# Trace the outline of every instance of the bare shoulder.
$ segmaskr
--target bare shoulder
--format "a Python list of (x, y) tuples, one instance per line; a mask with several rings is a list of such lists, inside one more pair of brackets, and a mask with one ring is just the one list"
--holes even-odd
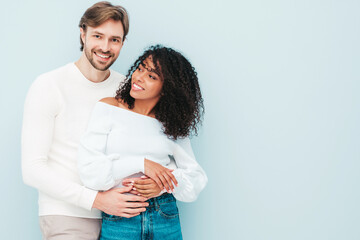
[(106, 97), (108, 98), (104, 98), (99, 101), (102, 102), (103, 102), (107, 104), (122, 108), (125, 108), (126, 110), (126, 105), (121, 99), (117, 100), (116, 98), (112, 97)]
[(98, 101), (105, 103), (110, 104), (108, 105), (118, 106), (119, 104), (118, 100), (116, 98), (112, 97), (108, 97), (104, 98)]

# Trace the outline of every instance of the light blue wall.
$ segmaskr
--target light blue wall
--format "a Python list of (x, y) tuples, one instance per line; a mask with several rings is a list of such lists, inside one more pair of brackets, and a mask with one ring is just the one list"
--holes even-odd
[[(162, 43), (180, 50), (191, 60), (198, 72), (205, 101), (206, 111), (205, 120), (199, 137), (193, 139), (193, 147), (199, 161), (208, 174), (209, 184), (195, 203), (180, 204), (182, 226), (185, 239), (304, 240), (360, 240), (360, 174), (360, 82), (360, 2), (353, 0), (332, 1), (318, 0), (253, 0), (249, 1), (181, 0), (127, 0), (118, 2), (127, 8), (131, 17), (131, 27), (129, 37), (114, 68), (123, 73), (148, 44)], [(2, 190), (0, 204), (1, 210), (0, 239), (29, 240), (40, 239), (37, 216), (37, 192), (22, 183), (20, 168), (20, 134), (23, 102), (28, 88), (37, 75), (76, 60), (80, 55), (78, 22), (85, 9), (96, 1), (78, 1), (14, 0), (2, 4), (1, 23), (1, 75), (0, 100), (1, 113), (0, 136), (1, 156), (0, 181)]]

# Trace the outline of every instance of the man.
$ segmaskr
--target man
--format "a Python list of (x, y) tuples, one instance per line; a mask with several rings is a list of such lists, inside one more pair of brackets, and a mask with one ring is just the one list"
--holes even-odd
[(133, 217), (146, 210), (147, 203), (145, 197), (123, 194), (131, 191), (131, 187), (113, 189), (105, 192), (98, 192), (84, 187), (79, 178), (77, 168), (77, 147), (86, 126), (93, 107), (97, 101), (105, 97), (113, 96), (124, 76), (114, 71), (109, 69), (118, 57), (129, 29), (128, 14), (122, 6), (114, 6), (107, 2), (100, 2), (95, 4), (86, 11), (80, 21), (80, 37), (82, 54), (79, 60), (52, 71), (39, 76), (30, 88), (25, 102), (22, 138), (22, 166), (24, 182), (39, 190), (39, 207), (40, 225), (44, 239), (59, 239), (63, 240), (72, 239), (98, 239), (101, 223), (100, 210), (112, 215), (127, 217)]

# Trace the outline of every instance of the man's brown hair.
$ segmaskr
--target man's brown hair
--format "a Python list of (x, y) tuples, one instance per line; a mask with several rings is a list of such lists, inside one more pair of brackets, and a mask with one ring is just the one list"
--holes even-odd
[[(129, 18), (126, 9), (119, 5), (115, 6), (110, 3), (106, 1), (96, 3), (86, 10), (79, 23), (79, 27), (83, 29), (85, 33), (88, 26), (92, 27), (96, 27), (102, 24), (108, 20), (112, 19), (116, 21), (121, 21), (123, 26), (124, 34), (122, 41), (124, 41), (127, 34), (129, 30)], [(80, 50), (83, 51), (84, 45), (80, 34), (80, 41), (81, 45)]]

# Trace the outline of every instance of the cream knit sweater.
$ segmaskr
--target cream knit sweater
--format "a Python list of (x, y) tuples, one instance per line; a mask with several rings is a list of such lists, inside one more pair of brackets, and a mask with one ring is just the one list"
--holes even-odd
[(124, 79), (123, 75), (113, 71), (105, 81), (98, 83), (94, 83), (85, 78), (73, 62), (65, 66), (39, 76), (29, 90), (25, 103), (22, 136), (22, 164), (23, 178), (25, 183), (39, 190), (39, 215), (60, 215), (93, 218), (100, 218), (100, 211), (91, 208), (98, 192), (82, 186), (77, 169), (77, 158), (79, 141), (85, 130), (91, 113), (96, 102), (102, 98), (114, 96), (120, 82)]

